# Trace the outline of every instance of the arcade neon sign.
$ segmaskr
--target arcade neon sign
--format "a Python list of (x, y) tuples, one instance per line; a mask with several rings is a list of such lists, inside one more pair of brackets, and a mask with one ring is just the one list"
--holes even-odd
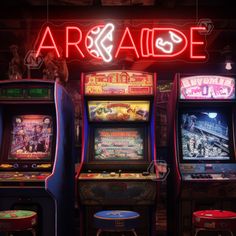
[[(85, 31), (76, 26), (69, 26), (65, 27), (65, 41), (63, 42), (65, 51), (65, 58), (72, 58), (76, 52), (76, 57), (80, 59), (93, 58), (109, 63), (115, 59), (121, 57), (125, 54), (133, 53), (136, 59), (147, 58), (165, 58), (178, 58), (179, 55), (186, 54), (189, 59), (194, 60), (206, 60), (205, 43), (203, 36), (198, 33), (200, 32), (204, 32), (207, 28), (195, 26), (190, 27), (183, 32), (178, 29), (169, 27), (142, 28), (137, 31), (129, 27), (125, 27), (124, 29), (118, 30), (113, 23), (108, 23), (106, 24), (97, 25)], [(58, 49), (63, 45), (59, 45), (56, 39), (55, 34), (50, 26), (47, 26), (39, 37), (39, 43), (37, 47), (36, 57), (44, 51), (53, 50), (58, 58), (62, 57), (62, 56)]]

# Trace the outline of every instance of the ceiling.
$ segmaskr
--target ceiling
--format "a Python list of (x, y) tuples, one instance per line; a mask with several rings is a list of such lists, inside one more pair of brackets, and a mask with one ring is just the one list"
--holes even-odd
[(214, 0), (215, 1), (209, 0), (7, 0), (9, 1), (5, 1), (0, 5), (13, 6), (13, 7), (18, 6), (26, 5), (33, 6), (44, 6), (48, 5), (59, 6), (110, 6), (156, 6), (164, 7), (163, 6), (167, 7), (186, 6), (197, 6), (195, 5), (204, 6), (225, 6), (225, 5), (230, 3), (230, 1)]
[(81, 71), (88, 71), (106, 69), (120, 69), (122, 68), (135, 70), (158, 71), (167, 77), (174, 72), (195, 72), (200, 70), (211, 73), (221, 73), (225, 59), (229, 57), (232, 61), (236, 61), (236, 16), (233, 5), (227, 0), (128, 0), (28, 0), (9, 0), (1, 3), (0, 16), (0, 72), (4, 77), (7, 73), (9, 60), (12, 58), (8, 48), (12, 44), (18, 44), (22, 49), (22, 54), (26, 53), (32, 43), (32, 38), (35, 32), (39, 31), (42, 24), (49, 20), (61, 25), (63, 21), (73, 21), (82, 22), (85, 20), (106, 19), (114, 19), (126, 21), (139, 20), (145, 19), (151, 22), (154, 20), (165, 21), (182, 24), (191, 21), (198, 21), (200, 19), (210, 19), (214, 26), (212, 31), (207, 38), (207, 48), (209, 55), (209, 61), (202, 63), (187, 63), (182, 61), (170, 62), (159, 62), (156, 60), (149, 60), (138, 61), (133, 58), (128, 57), (118, 61), (111, 66), (90, 62), (83, 62), (73, 61), (68, 64), (72, 78), (76, 78), (77, 74)]

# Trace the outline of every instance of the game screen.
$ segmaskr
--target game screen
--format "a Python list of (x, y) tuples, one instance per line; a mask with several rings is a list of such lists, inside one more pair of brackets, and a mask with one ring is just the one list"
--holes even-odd
[(231, 120), (229, 116), (226, 112), (212, 111), (200, 111), (194, 110), (196, 111), (183, 111), (180, 115), (181, 120), (180, 122), (181, 128), (180, 130), (181, 136), (182, 154), (183, 160), (190, 160), (194, 161), (203, 160), (229, 160), (230, 156), (229, 125)]
[(95, 151), (94, 159), (98, 161), (102, 160), (109, 161), (113, 161), (136, 160), (144, 160), (144, 130), (141, 128), (95, 128), (94, 139), (94, 153)]
[(90, 121), (148, 121), (149, 117), (150, 103), (149, 101), (89, 101), (88, 104), (89, 117)]
[(21, 115), (19, 116), (14, 116), (12, 119), (12, 127), (10, 141), (10, 149), (8, 155), (8, 160), (46, 160), (50, 159), (52, 146), (53, 130), (53, 122), (51, 116), (39, 115)]

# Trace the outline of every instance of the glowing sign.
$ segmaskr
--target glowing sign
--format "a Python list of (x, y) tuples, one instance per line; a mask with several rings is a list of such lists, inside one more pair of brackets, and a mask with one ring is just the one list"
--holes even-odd
[(121, 71), (111, 71), (107, 72), (106, 71), (102, 72), (96, 72), (89, 74), (85, 74), (85, 94), (88, 95), (153, 95), (153, 75), (148, 73), (141, 72)]
[(149, 117), (150, 103), (149, 101), (140, 101), (136, 100), (138, 101), (88, 101), (88, 105), (89, 119), (91, 121), (148, 121)]
[(100, 59), (101, 58), (105, 62), (109, 62), (112, 60), (112, 56), (111, 51), (112, 53), (113, 46), (111, 43), (113, 40), (113, 34), (114, 28), (115, 28), (113, 24), (109, 23), (104, 26), (97, 26), (89, 31), (86, 38), (87, 38), (87, 49), (90, 54), (96, 58)]
[(202, 76), (196, 76), (184, 77), (180, 79), (180, 99), (234, 99), (235, 97), (235, 79), (230, 77), (220, 76), (204, 75), (200, 75)]
[[(66, 58), (74, 57), (73, 52), (77, 52), (76, 57), (79, 59), (88, 59), (92, 57), (103, 61), (107, 63), (113, 60), (131, 53), (137, 58), (175, 58), (181, 54), (188, 55), (188, 59), (201, 60), (206, 59), (205, 44), (204, 37), (200, 34), (207, 29), (204, 27), (191, 27), (183, 32), (178, 29), (167, 27), (162, 27), (134, 29), (131, 27), (125, 27), (125, 29), (117, 29), (114, 24), (110, 23), (92, 26), (94, 27), (85, 30), (75, 26), (66, 26), (65, 29), (66, 34), (64, 46), (66, 53)], [(48, 25), (40, 37), (36, 55), (37, 57), (42, 51), (53, 50), (56, 52), (57, 57), (61, 57), (59, 47), (63, 48), (63, 45), (58, 45), (55, 40), (56, 38), (51, 28)], [(201, 49), (201, 53), (197, 52)]]

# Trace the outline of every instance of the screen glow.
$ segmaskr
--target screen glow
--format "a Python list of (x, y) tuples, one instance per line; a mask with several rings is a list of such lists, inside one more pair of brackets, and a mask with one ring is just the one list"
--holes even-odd
[(216, 160), (230, 160), (230, 150), (229, 127), (230, 118), (224, 111), (218, 112), (200, 111), (194, 110), (182, 112), (180, 117), (181, 119), (180, 133), (181, 135), (181, 142), (182, 156), (183, 160), (199, 161)]
[(39, 115), (20, 115), (18, 116), (14, 116), (12, 119), (11, 140), (9, 153), (8, 154), (8, 160), (14, 160), (45, 160), (50, 159), (52, 146), (53, 130), (53, 122), (51, 116)]

